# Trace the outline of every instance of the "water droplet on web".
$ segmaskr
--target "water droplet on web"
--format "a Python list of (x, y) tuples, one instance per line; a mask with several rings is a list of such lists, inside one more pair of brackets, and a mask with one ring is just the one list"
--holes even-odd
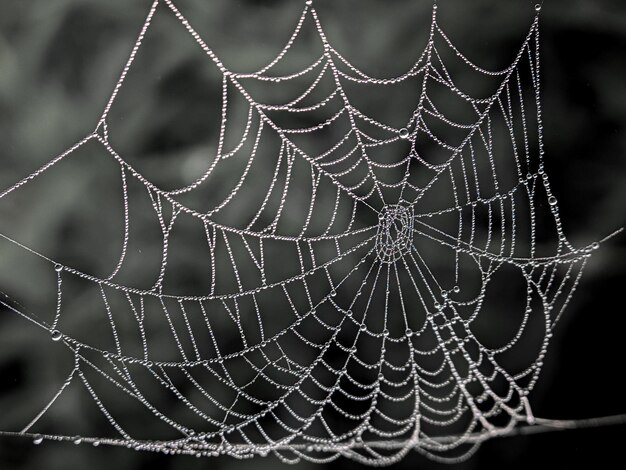
[(453, 288), (453, 292), (455, 293), (459, 293), (460, 291), (460, 287), (458, 286), (454, 286)]
[(556, 197), (552, 196), (550, 196), (548, 200), (548, 203), (553, 206), (557, 204), (557, 200)]
[(82, 443), (82, 438), (78, 437), (76, 437), (75, 439), (74, 437), (73, 443), (76, 445), (78, 445)]
[(63, 270), (63, 266), (60, 264), (56, 264), (54, 268), (56, 272), (61, 272)]
[(538, 13), (540, 11), (542, 7), (541, 4), (535, 4), (535, 9)]
[(595, 242), (591, 244), (591, 249), (595, 250), (599, 248), (599, 246), (600, 246), (598, 242)]
[(399, 136), (403, 139), (408, 139), (410, 135), (409, 130), (406, 128), (401, 128), (399, 132)]
[(98, 447), (100, 445), (100, 441), (97, 440), (92, 443), (92, 444), (94, 447)]
[(57, 341), (61, 340), (62, 336), (62, 334), (61, 332), (57, 330), (53, 330), (51, 333), (51, 338), (53, 341)]
[(40, 445), (43, 441), (44, 440), (43, 437), (39, 436), (36, 436), (33, 440), (33, 444), (38, 445)]

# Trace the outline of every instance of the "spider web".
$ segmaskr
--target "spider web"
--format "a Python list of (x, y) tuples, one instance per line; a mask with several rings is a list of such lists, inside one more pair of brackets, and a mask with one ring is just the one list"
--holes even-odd
[[(127, 446), (131, 449), (205, 456), (228, 454), (240, 458), (271, 453), (290, 463), (302, 458), (322, 463), (342, 455), (368, 464), (391, 464), (413, 449), (443, 462), (468, 458), (487, 437), (511, 433), (518, 423), (535, 424), (528, 397), (539, 376), (554, 327), (575, 290), (588, 257), (599, 243), (575, 249), (564, 235), (556, 200), (543, 167), (538, 12), (510, 66), (493, 72), (475, 65), (456, 48), (439, 24), (435, 4), (427, 45), (410, 70), (391, 78), (375, 78), (353, 65), (329, 43), (314, 6), (307, 1), (287, 46), (266, 66), (252, 74), (229, 71), (171, 0), (155, 0), (94, 132), (1, 194), (0, 201), (34, 183), (58, 163), (86, 149), (97, 149), (116, 165), (122, 199), (123, 243), (113, 269), (99, 276), (48, 258), (4, 234), (3, 238), (46, 260), (50, 273), (56, 273), (57, 301), (51, 317), (46, 320), (10, 303), (4, 305), (49, 331), (51, 339), (68, 347), (75, 363), (65, 382), (22, 431), (38, 444), (47, 439)], [(200, 175), (180, 187), (167, 189), (146, 177), (118, 145), (112, 119), (118, 108), (154, 22), (167, 15), (183, 28), (218, 71), (222, 79), (221, 120), (217, 149)], [(75, 385), (84, 388), (107, 422), (112, 434), (98, 437), (37, 434), (37, 428), (57, 401)], [(91, 293), (90, 321), (107, 326), (98, 339), (82, 340), (84, 333), (64, 319), (75, 288)], [(191, 293), (174, 276), (185, 269), (185, 260), (176, 260), (177, 247), (196, 237), (203, 239), (197, 254), (206, 280)], [(399, 98), (407, 105), (392, 123), (375, 118), (379, 89)], [(136, 259), (144, 232), (138, 229), (147, 213), (153, 218), (152, 229), (159, 232), (159, 250)], [(317, 48), (311, 62), (293, 70), (290, 54), (308, 36)], [(155, 274), (149, 286), (135, 285), (133, 273), (149, 264)], [(481, 92), (464, 88), (461, 76), (481, 76)], [(177, 407), (165, 406), (163, 396), (173, 397)], [(167, 330), (166, 348), (156, 332)], [(502, 331), (497, 343), (486, 332)]]

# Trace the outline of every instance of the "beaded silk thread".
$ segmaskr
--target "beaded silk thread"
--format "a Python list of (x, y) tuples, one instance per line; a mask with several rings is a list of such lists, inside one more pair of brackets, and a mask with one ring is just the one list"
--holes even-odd
[[(74, 367), (58, 392), (22, 431), (38, 445), (48, 440), (125, 446), (131, 449), (202, 457), (226, 454), (239, 458), (274, 454), (288, 463), (304, 459), (322, 463), (342, 455), (370, 465), (391, 464), (413, 449), (441, 461), (459, 461), (471, 455), (485, 438), (510, 433), (518, 423), (535, 423), (528, 396), (538, 379), (554, 326), (573, 294), (588, 257), (598, 244), (576, 249), (567, 240), (543, 163), (538, 13), (510, 66), (498, 71), (485, 70), (466, 58), (443, 32), (434, 4), (428, 42), (423, 53), (406, 73), (390, 78), (375, 78), (350, 63), (329, 42), (312, 1), (307, 1), (290, 40), (272, 62), (255, 73), (236, 73), (225, 66), (171, 0), (155, 0), (94, 132), (1, 194), (4, 199), (89, 142), (98, 144), (119, 165), (124, 206), (124, 242), (116, 268), (104, 278), (47, 259), (57, 280), (57, 307), (53, 323), (38, 323), (75, 355)], [(205, 173), (183, 188), (165, 192), (128, 163), (109, 136), (109, 117), (156, 15), (173, 15), (223, 77), (221, 124), (217, 153)], [(131, 229), (129, 183), (143, 185), (162, 229), (162, 263), (152, 289), (140, 289), (116, 281), (125, 264)], [(206, 293), (180, 296), (167, 291), (169, 243), (179, 218), (189, 217), (205, 231), (212, 279)], [(481, 315), (491, 282), (504, 268), (516, 271), (525, 282), (523, 314), (514, 337), (496, 347), (483, 344), (472, 328)], [(37, 424), (68, 386), (77, 382), (86, 389), (118, 437), (37, 435)], [(97, 288), (108, 317), (115, 347), (105, 350), (80, 341), (63, 330), (63, 282), (72, 276)], [(415, 109), (400, 127), (379, 121), (354, 105), (347, 84), (390, 88), (409, 80), (420, 82)], [(95, 373), (180, 437), (168, 440), (130, 435), (86, 373)], [(259, 197), (253, 215), (236, 227), (218, 221), (235, 205), (264, 151), (268, 134), (280, 142), (268, 191)], [(183, 204), (179, 198), (209, 184), (214, 172), (243, 154), (247, 160), (228, 195), (205, 212)], [(306, 23), (311, 23), (322, 51), (312, 64), (290, 75), (273, 75), (274, 68), (285, 60)], [(445, 49), (473, 72), (498, 81), (490, 95), (475, 99), (458, 85), (442, 57)], [(510, 370), (501, 361), (538, 317), (542, 337), (533, 360), (520, 370)], [(296, 79), (309, 82), (301, 94), (285, 103), (262, 103), (247, 89), (250, 82), (281, 86)], [(174, 360), (159, 360), (145, 324), (152, 315), (166, 321), (179, 356)], [(151, 378), (157, 388), (173, 396), (194, 419), (187, 421), (159, 409), (134, 378), (138, 373)], [(248, 118), (239, 143), (229, 151), (224, 143), (233, 94), (247, 103)], [(441, 88), (471, 108), (473, 119), (462, 123), (439, 109), (431, 89)], [(130, 354), (115, 324), (120, 304), (136, 321), (142, 354)], [(314, 136), (341, 124), (343, 130), (326, 151), (313, 154), (296, 143), (299, 136)], [(289, 199), (305, 186), (310, 189), (301, 225), (287, 233), (280, 224), (289, 217)], [(539, 211), (551, 217), (556, 248), (552, 254), (538, 254)], [(268, 252), (291, 252), (297, 268), (279, 279), (268, 268)], [(280, 113), (295, 117), (332, 108), (325, 120), (306, 127), (288, 127), (273, 118)], [(220, 309), (241, 341), (237, 350), (224, 350), (214, 319)], [(278, 330), (268, 327), (275, 312), (267, 311), (262, 300), (267, 293), (281, 301), (289, 323)], [(321, 231), (313, 228), (318, 200), (327, 195), (334, 209)], [(376, 150), (390, 145), (405, 149), (394, 161), (375, 159)], [(506, 158), (494, 145), (494, 128), (499, 125), (508, 137)], [(425, 140), (447, 156), (436, 163), (418, 147)], [(433, 121), (465, 136), (453, 144), (432, 126)], [(429, 250), (447, 256), (445, 278), (434, 265)], [(429, 194), (448, 187), (443, 206), (428, 203)], [(330, 83), (327, 97), (310, 102), (317, 85)], [(227, 290), (223, 288), (221, 256), (234, 280)], [(308, 179), (294, 183), (297, 164), (308, 166)], [(463, 281), (468, 264), (478, 277), (473, 289)], [(274, 394), (256, 393), (259, 381), (268, 383)], [(246, 383), (235, 376), (243, 369), (251, 375)], [(305, 349), (313, 352), (308, 356), (294, 354)], [(305, 302), (295, 299), (296, 288)], [(211, 354), (201, 347), (212, 344)]]

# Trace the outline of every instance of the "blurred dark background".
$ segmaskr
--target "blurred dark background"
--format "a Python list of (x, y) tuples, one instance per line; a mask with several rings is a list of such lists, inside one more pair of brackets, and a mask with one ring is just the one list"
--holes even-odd
[[(134, 42), (151, 2), (143, 0), (2, 0), (0, 10), (0, 187), (7, 187), (92, 131)], [(626, 193), (626, 4), (621, 0), (545, 0), (541, 15), (541, 63), (547, 173), (559, 200), (566, 233), (578, 247), (600, 239), (624, 225)], [(570, 419), (625, 413), (623, 375), (625, 318), (621, 292), (625, 278), (625, 235), (619, 235), (594, 253), (572, 302), (558, 326), (539, 382), (530, 397), (534, 412), (539, 417)], [(176, 38), (162, 40), (158, 51), (159, 79), (215, 103), (215, 107), (176, 107), (176, 103), (152, 103), (150, 91), (126, 105), (153, 123), (149, 127), (131, 119), (118, 123), (128, 141), (147, 154), (146, 167), (167, 178), (174, 167), (161, 154), (184, 161), (184, 171), (194, 172), (201, 150), (214, 143), (197, 138), (205, 129), (197, 123), (214, 119), (219, 113), (220, 79), (194, 72), (195, 62), (185, 60), (191, 49), (181, 48)], [(323, 0), (315, 2), (330, 40), (342, 54), (375, 76), (397, 75), (405, 70), (425, 44), (430, 18), (430, 1)], [(228, 68), (250, 72), (268, 63), (288, 38), (304, 2), (289, 0), (256, 1), (230, 0), (179, 0), (177, 4)], [(503, 438), (487, 442), (472, 459), (453, 468), (465, 469), (550, 467), (563, 468), (580, 464), (608, 468), (622, 467), (626, 426), (618, 426)], [(15, 417), (29, 415), (67, 371), (65, 359), (41, 351), (50, 341), (9, 311), (0, 312), (0, 429), (14, 430)], [(283, 465), (272, 459), (245, 461), (223, 458), (207, 460), (58, 443), (34, 447), (29, 440), (0, 438), (0, 469), (119, 469), (272, 468)], [(439, 20), (456, 45), (472, 59), (488, 66), (508, 65), (534, 17), (534, 2), (519, 0), (441, 0)], [(57, 260), (72, 242), (72, 213), (84, 213), (77, 191), (97, 182), (98, 172), (79, 165), (70, 192), (54, 214), (38, 207), (34, 198), (0, 211), (0, 229)], [(11, 249), (0, 245), (0, 288), (28, 307), (39, 305), (51, 293), (43, 278), (26, 278)], [(443, 467), (413, 453), (395, 466), (399, 468), (439, 468)], [(355, 468), (359, 465), (340, 459), (327, 468)]]

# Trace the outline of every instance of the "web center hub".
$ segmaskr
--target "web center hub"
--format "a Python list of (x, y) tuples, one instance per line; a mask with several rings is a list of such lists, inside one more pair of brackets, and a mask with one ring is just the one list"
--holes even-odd
[(376, 240), (377, 255), (380, 261), (384, 263), (392, 263), (398, 260), (410, 251), (412, 245), (414, 220), (412, 207), (408, 207), (401, 205), (388, 205), (383, 208), (379, 214), (378, 230)]

